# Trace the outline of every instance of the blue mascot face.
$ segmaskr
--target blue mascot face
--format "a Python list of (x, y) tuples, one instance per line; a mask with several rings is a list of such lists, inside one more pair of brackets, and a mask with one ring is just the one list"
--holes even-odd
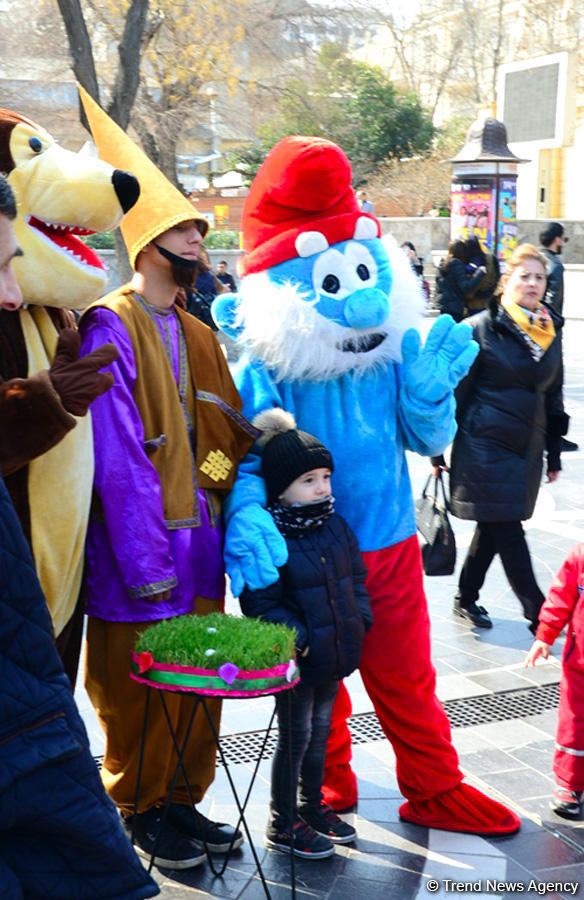
[(312, 301), (314, 309), (325, 318), (345, 328), (361, 331), (383, 326), (389, 315), (389, 296), (392, 285), (392, 273), (388, 255), (380, 239), (362, 241), (352, 240), (340, 242), (317, 254), (304, 258), (298, 257), (268, 269), (270, 279), (273, 283), (283, 285), (294, 285), (305, 301)]
[(237, 341), (252, 359), (262, 363), (280, 380), (318, 380), (334, 378), (350, 373), (360, 374), (400, 358), (401, 337), (406, 329), (419, 324), (424, 302), (406, 257), (392, 238), (356, 237), (330, 245), (322, 235), (310, 231), (297, 240), (298, 256), (244, 277), (238, 294), (220, 294), (213, 304), (213, 314), (220, 328)]

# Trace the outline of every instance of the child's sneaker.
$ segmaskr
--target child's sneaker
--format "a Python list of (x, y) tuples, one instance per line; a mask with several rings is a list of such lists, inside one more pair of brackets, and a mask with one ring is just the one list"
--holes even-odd
[(556, 785), (552, 800), (550, 802), (550, 808), (558, 815), (565, 818), (580, 818), (582, 811), (582, 792), (577, 792), (561, 786)]
[[(334, 846), (330, 840), (318, 833), (310, 826), (301, 821), (297, 821), (292, 829), (293, 841), (293, 851), (295, 856), (314, 859), (320, 859), (329, 857), (334, 854)], [(266, 834), (265, 844), (268, 849), (290, 852), (291, 838), (289, 832), (278, 832), (269, 828)]]
[(338, 844), (343, 844), (353, 842), (356, 837), (356, 829), (341, 819), (327, 803), (321, 803), (320, 807), (312, 807), (306, 806), (299, 809), (300, 818), (317, 832), (325, 836), (332, 842)]

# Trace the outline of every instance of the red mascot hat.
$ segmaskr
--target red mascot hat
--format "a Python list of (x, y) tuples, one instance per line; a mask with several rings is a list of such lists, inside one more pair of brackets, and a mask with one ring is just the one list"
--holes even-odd
[[(272, 148), (256, 175), (243, 208), (242, 225), (245, 256), (238, 261), (238, 272), (241, 277), (257, 272), (298, 256), (296, 240), (303, 232), (312, 231), (322, 233), (330, 245), (354, 237), (356, 221), (365, 215), (359, 208), (351, 182), (351, 170), (348, 158), (337, 145), (323, 138), (302, 136), (290, 136), (282, 140)], [(369, 215), (375, 225), (370, 236), (380, 236), (381, 230), (378, 221)]]

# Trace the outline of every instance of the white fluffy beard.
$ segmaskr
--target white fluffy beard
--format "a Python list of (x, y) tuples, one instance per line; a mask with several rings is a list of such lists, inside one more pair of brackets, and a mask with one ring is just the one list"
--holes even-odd
[[(321, 381), (336, 378), (348, 372), (363, 374), (390, 361), (401, 362), (401, 342), (404, 332), (412, 327), (419, 328), (425, 304), (419, 281), (413, 272), (405, 255), (391, 236), (385, 236), (382, 241), (389, 256), (393, 279), (389, 300), (390, 309), (387, 321), (374, 328), (360, 330), (344, 327), (322, 316), (315, 308), (316, 300), (306, 299), (306, 294), (293, 284), (279, 285), (273, 283), (266, 272), (246, 276), (241, 282), (236, 324), (240, 329), (238, 340), (252, 358), (261, 360), (278, 381)], [(373, 335), (386, 334), (385, 340), (373, 349), (366, 352), (345, 351), (339, 348), (348, 340), (358, 341)]]

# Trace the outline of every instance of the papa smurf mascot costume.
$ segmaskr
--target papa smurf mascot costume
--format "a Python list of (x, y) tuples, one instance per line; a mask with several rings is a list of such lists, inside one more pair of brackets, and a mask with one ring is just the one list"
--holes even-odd
[[(521, 823), (514, 813), (463, 782), (446, 715), (435, 694), (435, 672), (430, 659), (430, 628), (405, 450), (434, 456), (453, 439), (455, 428), (453, 389), (479, 352), (466, 325), (445, 316), (437, 319), (422, 350), (415, 323), (419, 321), (423, 304), (404, 254), (380, 240), (380, 225), (373, 216), (361, 213), (351, 186), (350, 162), (338, 146), (322, 138), (294, 136), (283, 140), (271, 150), (253, 183), (243, 210), (244, 256), (240, 262), (241, 293), (217, 298), (212, 311), (221, 329), (239, 341), (245, 351), (233, 373), (249, 420), (268, 407), (283, 407), (294, 416), (300, 428), (314, 434), (330, 449), (336, 462), (333, 484), (337, 507), (357, 535), (368, 571), (374, 623), (365, 640), (360, 672), (380, 722), (396, 753), (399, 788), (408, 800), (399, 808), (402, 819), (430, 827), (488, 834), (516, 832)], [(266, 497), (257, 445), (244, 461), (227, 504), (226, 563), (235, 596), (247, 585), (252, 589), (264, 588), (278, 578), (277, 568), (286, 562), (286, 547), (265, 507)], [(350, 766), (350, 737), (346, 722), (351, 703), (344, 686), (334, 710), (323, 796), (338, 809), (352, 805), (357, 799), (356, 780)]]

